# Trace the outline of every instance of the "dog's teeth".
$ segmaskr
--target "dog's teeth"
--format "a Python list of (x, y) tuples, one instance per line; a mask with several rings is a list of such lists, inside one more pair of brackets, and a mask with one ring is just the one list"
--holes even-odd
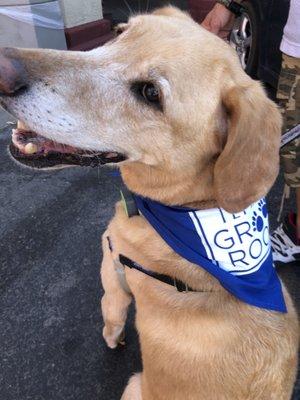
[(33, 143), (28, 143), (24, 148), (24, 152), (29, 155), (32, 154), (36, 153), (38, 151), (38, 147)]
[(118, 153), (112, 152), (106, 154), (106, 158), (113, 158), (118, 156)]

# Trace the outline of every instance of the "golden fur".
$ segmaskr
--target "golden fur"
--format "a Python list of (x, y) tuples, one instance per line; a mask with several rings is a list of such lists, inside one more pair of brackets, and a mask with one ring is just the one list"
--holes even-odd
[[(1, 55), (21, 62), (26, 71), (27, 87), (20, 95), (1, 97), (3, 104), (30, 129), (52, 140), (85, 150), (120, 152), (128, 157), (120, 166), (124, 182), (134, 192), (168, 204), (208, 208), (219, 206), (230, 212), (240, 211), (267, 194), (277, 175), (281, 122), (280, 115), (274, 103), (267, 98), (262, 87), (243, 72), (235, 53), (225, 42), (202, 28), (186, 14), (172, 7), (167, 7), (152, 14), (133, 17), (119, 28), (121, 35), (109, 44), (87, 53), (15, 49), (2, 50)], [(109, 347), (114, 348), (122, 338), (128, 306), (134, 297), (137, 309), (136, 322), (142, 350), (143, 372), (131, 378), (121, 400), (290, 400), (297, 368), (298, 324), (296, 313), (288, 293), (284, 290), (288, 313), (284, 314), (249, 306), (232, 296), (208, 273), (175, 254), (140, 215), (128, 219), (121, 205), (117, 204), (116, 213), (103, 237), (102, 281), (105, 292), (102, 302), (104, 337)], [(115, 263), (120, 252), (147, 268), (179, 279), (200, 292), (196, 293), (178, 293), (176, 289), (134, 270), (125, 270), (131, 294), (123, 290), (115, 269)], [(136, 81), (152, 81), (160, 88), (163, 110), (157, 110), (136, 97), (129, 86)], [(107, 235), (113, 243), (113, 254), (108, 250)]]
[[(115, 348), (123, 332), (128, 306), (134, 297), (137, 309), (136, 322), (142, 350), (143, 373), (132, 377), (123, 395), (122, 400), (276, 400), (290, 399), (297, 367), (298, 325), (296, 313), (286, 289), (284, 293), (288, 309), (287, 315), (252, 307), (238, 300), (223, 289), (217, 280), (204, 271), (175, 254), (141, 216), (127, 218), (122, 206), (118, 203), (115, 216), (103, 236), (103, 260), (101, 274), (105, 294), (102, 300), (102, 308), (105, 325), (104, 337), (110, 347)], [(242, 72), (230, 50), (218, 60), (218, 53), (225, 48), (216, 39), (211, 58), (204, 60), (201, 67), (193, 52), (188, 59), (188, 79), (182, 82), (181, 65), (172, 71), (174, 84), (188, 86), (190, 99), (203, 95), (198, 79), (207, 79), (209, 87), (216, 86), (220, 104), (214, 112), (196, 107), (188, 102), (174, 103), (175, 120), (173, 127), (173, 139), (180, 153), (163, 145), (163, 163), (158, 167), (139, 162), (121, 166), (122, 178), (131, 190), (169, 204), (196, 205), (201, 208), (217, 205), (231, 212), (240, 211), (267, 193), (277, 174), (278, 164), (278, 151), (281, 120), (275, 105), (267, 98), (259, 83), (253, 81)], [(137, 271), (126, 269), (126, 278), (132, 292), (132, 297), (122, 289), (113, 265), (119, 254), (124, 254), (151, 270), (179, 278), (200, 293), (180, 293), (168, 286)], [(171, 8), (156, 11), (156, 15), (166, 15), (178, 29), (184, 30), (187, 22), (193, 25), (186, 15)], [(222, 135), (222, 107), (228, 117), (226, 140)], [(191, 45), (188, 40), (178, 44), (177, 52), (187, 54)], [(127, 42), (134, 41), (139, 34), (136, 24), (132, 38), (129, 24)], [(173, 50), (162, 38), (163, 51), (172, 55)], [(107, 235), (111, 238), (114, 249), (113, 254), (108, 250)], [(153, 146), (146, 151), (160, 152)], [(158, 31), (160, 21), (153, 19)], [(151, 48), (146, 40), (145, 49)], [(142, 50), (139, 57), (144, 58)], [(166, 24), (162, 17), (161, 24)]]

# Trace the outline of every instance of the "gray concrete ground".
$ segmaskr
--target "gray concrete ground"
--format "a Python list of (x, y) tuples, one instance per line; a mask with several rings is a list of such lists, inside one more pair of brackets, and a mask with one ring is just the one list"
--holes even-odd
[(10, 122), (15, 122), (15, 118), (8, 113), (0, 107), (0, 129), (2, 129), (6, 127)]
[[(0, 197), (1, 201), (0, 216), (0, 339), (1, 352), (0, 367), (0, 399), (7, 400), (118, 400), (130, 375), (141, 368), (138, 340), (134, 326), (132, 308), (127, 326), (127, 346), (113, 351), (106, 348), (101, 337), (102, 322), (99, 310), (99, 302), (102, 291), (99, 279), (99, 266), (101, 258), (100, 237), (113, 213), (113, 205), (119, 198), (119, 178), (112, 177), (109, 169), (74, 168), (48, 173), (21, 168), (9, 159), (6, 148), (11, 137), (8, 127), (0, 135)], [(281, 275), (287, 283), (295, 301), (300, 310), (300, 269), (296, 265), (281, 267)], [(269, 196), (271, 221), (274, 227), (281, 194), (282, 182), (278, 181)], [(300, 399), (300, 378), (292, 400)], [(294, 206), (292, 201), (285, 208)]]

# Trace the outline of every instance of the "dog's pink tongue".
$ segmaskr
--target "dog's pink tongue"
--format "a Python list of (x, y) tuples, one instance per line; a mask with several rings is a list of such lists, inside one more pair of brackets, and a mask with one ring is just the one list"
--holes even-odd
[(42, 146), (42, 150), (46, 153), (52, 152), (65, 153), (74, 153), (76, 152), (76, 148), (66, 145), (54, 142), (50, 140), (48, 140), (44, 142)]

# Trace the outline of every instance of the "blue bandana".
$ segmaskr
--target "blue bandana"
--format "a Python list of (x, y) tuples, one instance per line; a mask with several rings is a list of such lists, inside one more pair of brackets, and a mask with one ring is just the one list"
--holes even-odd
[(204, 210), (196, 210), (189, 208), (167, 206), (152, 200), (135, 195), (136, 204), (140, 212), (170, 247), (181, 256), (191, 262), (202, 267), (217, 279), (224, 288), (239, 299), (253, 306), (281, 312), (287, 312), (283, 296), (281, 284), (273, 265), (272, 253), (270, 245), (267, 207), (264, 199), (253, 204), (241, 213), (231, 214), (219, 208)]

